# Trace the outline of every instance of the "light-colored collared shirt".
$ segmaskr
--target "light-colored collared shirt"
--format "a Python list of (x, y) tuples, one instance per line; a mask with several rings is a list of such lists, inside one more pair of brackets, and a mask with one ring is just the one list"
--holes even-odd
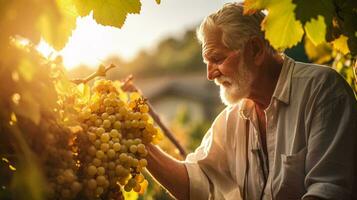
[(266, 126), (267, 154), (264, 153), (260, 136), (257, 116), (253, 100), (244, 99), (237, 105), (228, 107), (217, 117), (203, 139), (201, 145), (192, 153), (187, 156), (185, 163), (188, 172), (190, 183), (190, 200), (213, 199), (218, 200), (222, 199), (233, 200), (243, 199), (248, 200), (264, 199), (287, 200), (303, 199), (307, 196), (315, 196), (326, 199), (333, 199), (344, 200), (357, 199), (357, 104), (352, 90), (342, 77), (331, 68), (317, 65), (296, 62), (289, 57), (285, 56), (281, 72), (269, 106), (265, 111), (267, 125)]

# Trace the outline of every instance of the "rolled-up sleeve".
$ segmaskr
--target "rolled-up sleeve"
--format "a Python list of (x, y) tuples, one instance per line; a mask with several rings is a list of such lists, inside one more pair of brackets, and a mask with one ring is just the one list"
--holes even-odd
[(190, 200), (196, 200), (219, 199), (225, 199), (221, 196), (226, 192), (233, 189), (235, 185), (229, 170), (227, 159), (227, 152), (225, 148), (226, 121), (225, 111), (223, 111), (216, 119), (212, 126), (206, 134), (202, 141), (200, 146), (195, 151), (195, 152), (188, 155), (184, 163), (188, 172), (190, 184)]
[(356, 198), (353, 193), (356, 193), (357, 187), (356, 182), (357, 176), (356, 172), (357, 166), (357, 109), (356, 100), (349, 95), (341, 95), (321, 101), (314, 111), (310, 131), (308, 142), (308, 149), (305, 166), (306, 174), (305, 181), (305, 185), (307, 192), (303, 197), (303, 199), (308, 196), (314, 196), (326, 199), (331, 199), (348, 200)]

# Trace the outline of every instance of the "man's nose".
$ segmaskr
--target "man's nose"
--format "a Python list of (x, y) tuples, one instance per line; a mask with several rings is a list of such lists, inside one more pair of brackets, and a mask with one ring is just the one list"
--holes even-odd
[(218, 69), (216, 65), (212, 64), (208, 63), (210, 64), (207, 64), (207, 79), (211, 81), (212, 81), (216, 78), (220, 76), (221, 74)]

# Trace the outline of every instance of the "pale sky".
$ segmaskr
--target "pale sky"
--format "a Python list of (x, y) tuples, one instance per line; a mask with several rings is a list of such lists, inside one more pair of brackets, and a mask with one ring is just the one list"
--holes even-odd
[(59, 53), (63, 56), (65, 65), (70, 69), (80, 64), (85, 64), (90, 66), (97, 67), (107, 57), (111, 55), (117, 55), (127, 61), (131, 59), (143, 48), (148, 49), (154, 48), (159, 41), (168, 37), (173, 36), (178, 37), (188, 29), (193, 27), (198, 24), (204, 17), (220, 8), (226, 2), (231, 2), (228, 0), (162, 0), (160, 5), (156, 4), (155, 0), (142, 0), (142, 6), (140, 15), (128, 15), (124, 26), (120, 29), (106, 26), (102, 26), (95, 23), (91, 16), (77, 19), (77, 27), (65, 48)]

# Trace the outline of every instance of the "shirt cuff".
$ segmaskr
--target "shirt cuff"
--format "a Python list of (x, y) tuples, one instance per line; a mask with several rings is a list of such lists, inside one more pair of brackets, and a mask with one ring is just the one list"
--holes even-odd
[(188, 173), (190, 186), (189, 190), (189, 199), (192, 200), (207, 200), (209, 197), (210, 192), (209, 187), (209, 183), (208, 179), (201, 169), (197, 163), (184, 163), (186, 167)]
[(324, 199), (332, 199), (347, 200), (351, 199), (351, 193), (344, 188), (341, 187), (330, 183), (315, 183), (311, 185), (310, 185), (307, 192), (302, 198), (303, 199), (308, 196), (313, 196), (320, 197)]

